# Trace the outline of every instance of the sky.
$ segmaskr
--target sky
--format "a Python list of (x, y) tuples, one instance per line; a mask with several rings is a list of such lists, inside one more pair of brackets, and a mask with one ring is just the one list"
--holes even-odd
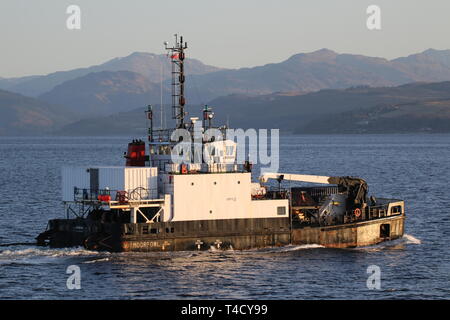
[[(48, 73), (99, 64), (116, 57), (126, 56), (133, 52), (164, 53), (163, 41), (172, 43), (174, 33), (181, 34), (188, 43), (188, 57), (196, 58), (207, 64), (228, 68), (250, 67), (283, 61), (294, 54), (326, 48), (342, 53), (362, 54), (390, 59), (423, 51), (429, 48), (450, 49), (450, 1), (446, 0), (313, 0), (169, 0), (14, 0), (0, 0), (0, 77), (15, 77)], [(68, 5), (78, 5), (81, 10), (81, 29), (69, 30), (65, 24), (70, 15), (66, 13)], [(381, 30), (368, 30), (366, 23), (370, 14), (366, 12), (368, 5), (377, 5), (380, 9)]]

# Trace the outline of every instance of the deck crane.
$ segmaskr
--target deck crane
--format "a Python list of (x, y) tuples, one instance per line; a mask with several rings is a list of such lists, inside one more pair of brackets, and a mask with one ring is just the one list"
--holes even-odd
[(337, 185), (340, 193), (345, 193), (347, 196), (347, 208), (351, 210), (358, 208), (363, 209), (367, 202), (367, 197), (368, 187), (366, 181), (358, 177), (342, 176), (329, 176), (307, 175), (283, 173), (270, 173), (269, 172), (262, 174), (259, 178), (260, 183), (265, 183), (270, 179), (277, 180), (279, 184), (284, 180), (304, 182), (320, 184), (328, 184)]

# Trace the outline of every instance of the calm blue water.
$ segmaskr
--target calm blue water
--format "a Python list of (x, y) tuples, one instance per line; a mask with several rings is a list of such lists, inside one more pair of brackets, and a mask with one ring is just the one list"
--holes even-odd
[[(156, 253), (125, 253), (117, 254), (89, 252), (79, 248), (60, 250), (38, 248), (30, 245), (0, 247), (0, 299), (124, 299), (145, 298), (168, 299), (202, 298), (209, 299), (390, 299), (450, 299), (450, 220), (450, 135), (344, 135), (340, 136), (281, 136), (281, 171), (325, 175), (348, 175), (361, 176), (367, 180), (373, 195), (406, 199), (407, 208), (406, 237), (393, 242), (371, 247), (355, 249), (328, 249), (315, 246), (292, 246), (249, 251)], [(0, 138), (0, 244), (33, 241), (35, 236), (44, 230), (48, 219), (63, 216), (60, 200), (60, 168), (64, 165), (123, 165), (122, 155), (130, 138), (38, 138)], [(66, 267), (75, 264), (81, 268), (81, 290), (67, 290)], [(368, 265), (378, 265), (381, 270), (381, 290), (369, 290), (366, 286)]]

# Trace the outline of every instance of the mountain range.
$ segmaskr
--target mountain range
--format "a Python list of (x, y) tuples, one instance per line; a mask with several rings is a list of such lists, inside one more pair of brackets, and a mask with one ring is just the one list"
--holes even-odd
[[(370, 108), (382, 104), (389, 104), (394, 105), (405, 103), (440, 100), (450, 98), (450, 82), (442, 82), (438, 83), (415, 83), (392, 87), (379, 87), (359, 86), (346, 89), (327, 89), (300, 95), (282, 93), (256, 96), (234, 95), (217, 98), (209, 103), (216, 107), (218, 122), (229, 121), (235, 127), (276, 128), (286, 131), (294, 132), (301, 131), (302, 126), (306, 126), (312, 122), (319, 123), (324, 116), (330, 116), (355, 110)], [(248, 119), (252, 119), (251, 125), (248, 124)]]
[[(374, 88), (363, 86), (345, 89), (325, 89), (315, 92), (300, 94), (284, 94), (278, 93), (258, 96), (232, 95), (215, 99), (209, 103), (215, 113), (214, 124), (219, 125), (227, 123), (233, 128), (256, 128), (279, 129), (283, 133), (375, 133), (416, 132), (450, 132), (450, 81), (435, 83), (415, 83), (393, 87), (384, 87)], [(143, 107), (134, 110), (108, 116), (83, 119), (63, 127), (58, 133), (70, 135), (95, 135), (101, 132), (115, 135), (126, 134), (144, 135), (146, 122)], [(196, 105), (186, 107), (190, 116), (200, 116), (202, 107)], [(155, 113), (155, 125), (159, 126), (160, 113)]]
[[(247, 117), (254, 119), (252, 127), (279, 127), (291, 132), (301, 132), (314, 117), (347, 112), (388, 104), (411, 103), (416, 99), (422, 102), (428, 99), (444, 99), (441, 92), (427, 88), (422, 82), (443, 82), (450, 80), (450, 50), (438, 50), (430, 49), (420, 53), (391, 60), (352, 54), (339, 54), (326, 48), (314, 52), (296, 54), (283, 61), (250, 68), (226, 69), (207, 65), (197, 60), (188, 58), (186, 62), (187, 83), (186, 94), (188, 103), (195, 105), (211, 104), (217, 107), (218, 120), (230, 120), (233, 126), (248, 126)], [(31, 125), (24, 115), (28, 109), (48, 120), (39, 123), (49, 125), (45, 131), (58, 130), (67, 124), (66, 119), (73, 123), (84, 118), (97, 119), (119, 113), (124, 114), (150, 104), (161, 104), (161, 92), (166, 105), (170, 98), (170, 64), (168, 56), (137, 52), (122, 58), (116, 58), (99, 65), (48, 74), (15, 78), (0, 78), (0, 88), (4, 89), (0, 98), (2, 122), (6, 127), (1, 128), (2, 134), (12, 134), (25, 128), (42, 132), (38, 127)], [(421, 89), (416, 92), (408, 85), (404, 88), (402, 84), (417, 83)], [(11, 100), (17, 100), (17, 104), (12, 107)], [(356, 118), (362, 115), (351, 114)]]
[(328, 88), (334, 89), (362, 85), (368, 85), (373, 87), (388, 86), (394, 86), (419, 81), (436, 82), (450, 80), (450, 50), (436, 50), (430, 49), (418, 54), (392, 60), (349, 54), (339, 54), (326, 48), (310, 53), (295, 54), (285, 61), (252, 68), (244, 68), (236, 70), (223, 70), (202, 75), (192, 75), (193, 81), (187, 81), (191, 88), (194, 85), (201, 89), (206, 101), (229, 94), (269, 94), (275, 92), (298, 91), (315, 91)]
[[(156, 103), (160, 99), (161, 93), (161, 85), (150, 81), (148, 78), (138, 73), (129, 71), (104, 71), (90, 73), (84, 76), (69, 80), (57, 86), (50, 91), (39, 96), (39, 99), (54, 104), (60, 104), (66, 106), (80, 114), (94, 116), (104, 114), (111, 114), (132, 109), (152, 103)], [(166, 96), (170, 94), (166, 87), (163, 87), (163, 95)]]
[[(187, 76), (186, 93), (189, 103), (205, 103), (218, 97), (233, 94), (261, 95), (276, 92), (303, 91), (315, 91), (328, 88), (334, 89), (362, 85), (368, 85), (373, 87), (393, 86), (420, 81), (436, 82), (450, 80), (450, 50), (427, 50), (421, 53), (391, 60), (352, 54), (339, 54), (326, 48), (314, 52), (296, 54), (284, 61), (250, 68), (224, 69), (206, 65), (195, 59), (186, 59), (186, 72)], [(142, 101), (139, 96), (146, 92), (147, 104), (160, 103), (161, 67), (163, 68), (163, 93), (165, 98), (170, 88), (170, 66), (168, 56), (145, 53), (134, 53), (126, 57), (113, 59), (100, 65), (54, 73), (44, 76), (36, 76), (9, 80), (9, 84), (3, 89), (29, 96), (38, 97), (47, 102), (64, 104), (88, 112), (93, 105), (92, 114), (97, 114), (100, 109), (111, 114), (119, 110), (132, 110), (137, 106), (133, 103)], [(91, 92), (99, 91), (99, 95), (89, 99), (83, 91), (89, 85)], [(122, 92), (116, 84), (127, 83), (127, 88)], [(140, 88), (138, 92), (128, 89), (133, 86)], [(114, 97), (109, 98), (106, 92), (114, 92)], [(80, 107), (78, 102), (86, 104), (86, 107)], [(8, 79), (3, 79), (3, 83), (8, 83)], [(123, 71), (133, 72), (134, 76)]]
[(3, 90), (0, 90), (0, 136), (7, 135), (21, 135), (48, 134), (67, 124), (80, 118), (69, 109), (64, 106), (54, 105), (29, 97)]
[[(170, 62), (167, 56), (163, 54), (156, 54), (140, 52), (135, 52), (126, 57), (116, 58), (110, 60), (104, 63), (84, 68), (79, 68), (67, 71), (60, 71), (44, 75), (29, 76), (9, 79), (0, 78), (0, 88), (6, 90), (33, 97), (36, 97), (51, 90), (58, 85), (77, 78), (86, 76), (91, 73), (106, 71), (131, 71), (142, 75), (152, 82), (160, 83), (161, 77), (161, 68), (162, 72), (163, 80), (167, 79), (170, 75)], [(188, 74), (197, 75), (220, 70), (220, 68), (206, 65), (195, 59), (187, 59), (185, 69)]]
[(438, 100), (408, 102), (397, 104), (382, 104), (366, 109), (359, 109), (333, 115), (326, 115), (321, 117), (320, 121), (313, 121), (302, 127), (297, 128), (293, 133), (322, 134), (348, 134), (371, 133), (383, 134), (388, 133), (450, 133), (450, 99), (437, 99)]

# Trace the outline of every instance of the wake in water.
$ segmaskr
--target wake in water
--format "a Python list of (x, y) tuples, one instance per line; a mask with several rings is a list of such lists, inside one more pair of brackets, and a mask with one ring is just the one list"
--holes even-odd
[(381, 245), (388, 246), (389, 246), (401, 244), (414, 244), (419, 245), (421, 244), (421, 240), (413, 236), (408, 234), (404, 234), (403, 237), (395, 240), (383, 242), (377, 245), (383, 246)]
[(278, 247), (255, 248), (244, 250), (238, 250), (230, 249), (223, 251), (213, 247), (210, 248), (209, 252), (219, 252), (217, 251), (235, 253), (243, 255), (251, 254), (270, 253), (270, 254), (275, 253), (291, 252), (294, 251), (310, 249), (325, 248), (324, 246), (317, 244), (306, 244), (304, 245), (289, 245)]
[(100, 253), (95, 251), (86, 250), (80, 247), (78, 248), (51, 249), (41, 248), (30, 248), (18, 250), (6, 250), (0, 251), (0, 258), (7, 257), (13, 257), (46, 256), (57, 257), (66, 256), (95, 255)]
[[(17, 249), (13, 248), (5, 250), (0, 251), (0, 264), (19, 263), (33, 263), (37, 262), (42, 263), (50, 262), (56, 258), (73, 257), (87, 257), (98, 256), (100, 252), (86, 250), (83, 248), (69, 248), (59, 249), (41, 248), (31, 247), (33, 248)], [(101, 254), (105, 254), (103, 251)]]
[(107, 258), (103, 258), (95, 259), (83, 262), (84, 264), (88, 264), (101, 262), (105, 262), (110, 261), (110, 257), (105, 257)]
[[(103, 257), (112, 253), (92, 251), (79, 247), (75, 248), (53, 249), (32, 247), (23, 249), (12, 248), (0, 251), (0, 264), (4, 264), (20, 262), (27, 262), (31, 263), (34, 259), (41, 262), (50, 261), (55, 258), (74, 257), (99, 257), (91, 262), (108, 261), (109, 257)], [(281, 247), (277, 247), (261, 248), (245, 250), (234, 250), (232, 247), (226, 250), (219, 249), (213, 246), (205, 252), (214, 253), (229, 253), (245, 255), (255, 253), (255, 254), (264, 253), (283, 253), (309, 249), (326, 248), (318, 244), (307, 244), (305, 245), (289, 245)], [(358, 250), (379, 250), (383, 248), (393, 247), (404, 244), (410, 244), (419, 245), (422, 243), (420, 239), (408, 234), (404, 234), (402, 238), (391, 241), (387, 241), (376, 245), (354, 248)], [(197, 251), (195, 255), (201, 254), (204, 251)], [(46, 257), (49, 260), (41, 260)], [(194, 254), (192, 251), (188, 254)], [(170, 254), (169, 252), (164, 254)]]
[(403, 238), (405, 239), (407, 243), (414, 244), (421, 244), (421, 240), (411, 235), (405, 234), (404, 234)]
[(307, 244), (303, 245), (290, 245), (283, 247), (278, 248), (280, 249), (279, 252), (288, 252), (302, 250), (308, 249), (325, 248), (325, 246), (317, 244)]
[(408, 234), (404, 234), (403, 237), (395, 240), (382, 242), (378, 244), (369, 246), (359, 247), (355, 248), (356, 250), (375, 251), (382, 250), (383, 248), (387, 248), (387, 249), (396, 247), (400, 245), (406, 245), (410, 244), (419, 245), (422, 243), (421, 240), (413, 236)]

